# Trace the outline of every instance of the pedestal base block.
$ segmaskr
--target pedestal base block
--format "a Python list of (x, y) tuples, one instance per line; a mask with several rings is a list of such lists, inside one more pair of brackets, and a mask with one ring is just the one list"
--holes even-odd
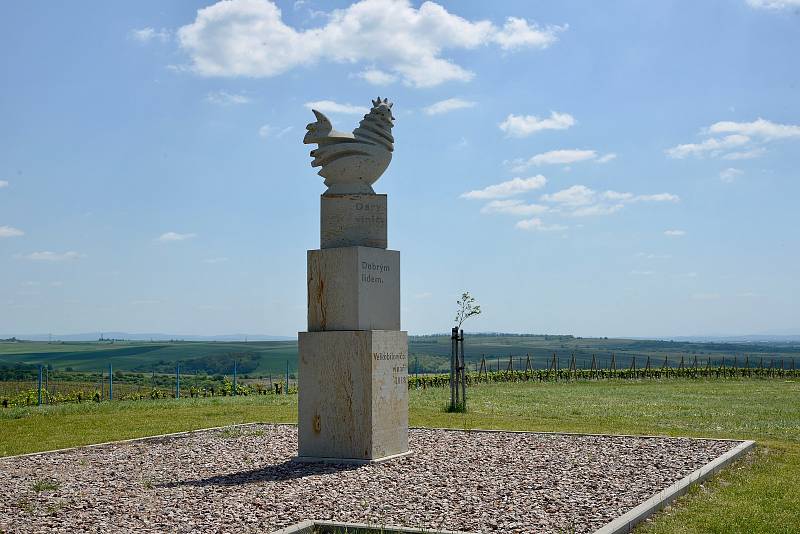
[(408, 352), (407, 333), (402, 331), (378, 330), (350, 331), (299, 332), (299, 361), (298, 460), (355, 463), (368, 463), (408, 453), (408, 389), (407, 380)]

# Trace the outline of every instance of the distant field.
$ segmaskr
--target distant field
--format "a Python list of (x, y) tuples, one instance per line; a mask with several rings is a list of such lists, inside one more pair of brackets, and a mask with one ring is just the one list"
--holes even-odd
[[(27, 364), (50, 364), (54, 369), (99, 372), (112, 363), (115, 370), (165, 373), (174, 372), (175, 364), (180, 362), (183, 370), (231, 374), (233, 360), (238, 360), (240, 374), (263, 375), (285, 373), (287, 360), (291, 371), (297, 370), (297, 341), (221, 342), (177, 342), (36, 342), (0, 343), (0, 365)], [(529, 355), (534, 368), (547, 368), (555, 352), (560, 367), (568, 366), (573, 354), (578, 368), (588, 368), (594, 356), (599, 366), (608, 367), (613, 353), (618, 367), (627, 367), (635, 356), (639, 367), (644, 367), (649, 356), (652, 366), (660, 367), (666, 359), (670, 365), (677, 366), (683, 357), (687, 366), (696, 358), (701, 366), (709, 360), (714, 367), (725, 359), (729, 366), (734, 357), (741, 367), (748, 357), (751, 365), (778, 366), (782, 363), (788, 369), (793, 364), (800, 369), (800, 343), (699, 343), (554, 336), (466, 335), (465, 357), (472, 368), (485, 356), (490, 367), (506, 369), (511, 356), (514, 369), (523, 369)], [(446, 336), (412, 336), (409, 341), (409, 371), (414, 372), (440, 372), (449, 368), (450, 339)]]

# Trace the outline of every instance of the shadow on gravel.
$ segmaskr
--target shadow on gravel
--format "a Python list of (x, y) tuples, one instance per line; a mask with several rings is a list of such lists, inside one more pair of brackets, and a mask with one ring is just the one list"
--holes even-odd
[(168, 488), (184, 486), (194, 486), (198, 487), (211, 486), (232, 486), (273, 481), (284, 481), (298, 479), (309, 476), (331, 474), (357, 469), (364, 466), (360, 465), (338, 464), (318, 464), (300, 463), (290, 460), (281, 463), (251, 470), (214, 476), (201, 479), (178, 481), (156, 485), (160, 487)]

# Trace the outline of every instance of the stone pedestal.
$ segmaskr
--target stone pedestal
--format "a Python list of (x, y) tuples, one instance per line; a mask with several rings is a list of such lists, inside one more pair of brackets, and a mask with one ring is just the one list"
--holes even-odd
[(400, 330), (400, 252), (366, 247), (346, 247), (308, 251), (307, 287), (308, 291), (308, 330), (313, 332), (331, 330)]
[(374, 194), (352, 194), (348, 195), (321, 195), (321, 223), (320, 227), (321, 243), (320, 248), (325, 249), (339, 247), (362, 246), (387, 249), (387, 196)]
[(298, 416), (299, 454), (301, 460), (313, 461), (338, 460), (350, 463), (365, 463), (399, 455), (408, 452), (408, 438), (407, 333), (399, 331), (370, 330), (355, 331), (301, 332), (299, 338), (299, 368), (301, 399)]
[(356, 463), (378, 462), (408, 454), (408, 387), (407, 382), (408, 348), (406, 332), (400, 331), (400, 252), (386, 250), (386, 195), (359, 194), (343, 195), (332, 194), (321, 197), (321, 249), (307, 251), (308, 331), (299, 333), (298, 460)]

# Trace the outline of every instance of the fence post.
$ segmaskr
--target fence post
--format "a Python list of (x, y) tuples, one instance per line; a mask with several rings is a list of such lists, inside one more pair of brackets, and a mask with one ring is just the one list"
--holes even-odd
[(109, 364), (109, 400), (113, 400), (113, 369), (111, 361)]
[(289, 384), (289, 362), (287, 359), (286, 364), (286, 386), (284, 394), (288, 396)]
[(237, 363), (234, 359), (233, 372), (232, 394), (232, 395), (236, 397), (237, 376)]
[(176, 393), (175, 398), (178, 399), (180, 398), (180, 378), (179, 367), (179, 363), (176, 363)]
[(43, 372), (42, 365), (39, 365), (38, 380), (38, 406), (42, 406), (42, 374)]

